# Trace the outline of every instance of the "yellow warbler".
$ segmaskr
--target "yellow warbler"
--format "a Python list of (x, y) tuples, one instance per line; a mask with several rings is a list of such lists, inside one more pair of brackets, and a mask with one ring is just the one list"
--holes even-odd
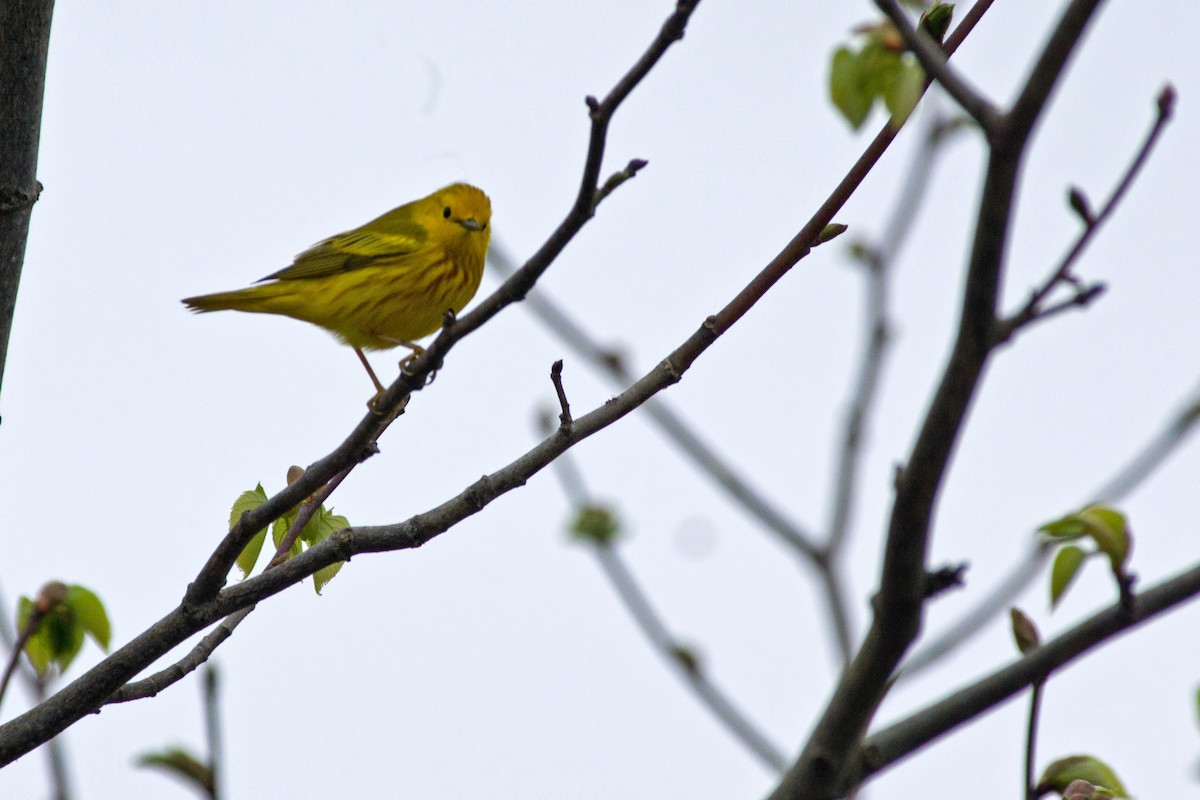
[(490, 199), (478, 188), (459, 182), (390, 211), (360, 227), (328, 238), (296, 256), (292, 265), (263, 278), (258, 284), (241, 290), (191, 297), (181, 301), (196, 313), (227, 309), (283, 315), (324, 327), (355, 350), (379, 393), (384, 390), (361, 350), (388, 349), (402, 344), (417, 353), (422, 350), (413, 342), (439, 329), (446, 310), (460, 311), (474, 295), (480, 283), (490, 236)]

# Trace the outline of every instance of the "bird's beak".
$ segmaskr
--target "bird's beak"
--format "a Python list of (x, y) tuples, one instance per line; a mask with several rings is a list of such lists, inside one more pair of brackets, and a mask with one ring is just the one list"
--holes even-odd
[(483, 226), (479, 222), (472, 218), (468, 218), (464, 219), (459, 219), (455, 221), (465, 228), (472, 231), (478, 232), (483, 230)]

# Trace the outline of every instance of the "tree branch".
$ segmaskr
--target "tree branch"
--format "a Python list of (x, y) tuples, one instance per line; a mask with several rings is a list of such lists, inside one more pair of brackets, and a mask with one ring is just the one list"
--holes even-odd
[(598, 176), (603, 158), (608, 125), (618, 107), (674, 42), (682, 38), (689, 17), (700, 0), (680, 0), (651, 45), (601, 102), (590, 100), (591, 133), (580, 189), (572, 209), (535, 255), (476, 309), (442, 330), (432, 343), (375, 402), (375, 407), (335, 451), (309, 467), (301, 478), (272, 497), (261, 506), (243, 515), (214, 551), (185, 594), (183, 607), (186, 611), (217, 596), (239, 554), (256, 532), (289, 510), (341, 470), (373, 454), (376, 441), (412, 392), (420, 390), (457, 341), (472, 333), (511, 303), (521, 300), (567, 244), (591, 217), (595, 209)]
[(255, 609), (255, 605), (249, 605), (227, 616), (183, 658), (166, 668), (140, 681), (125, 684), (103, 701), (103, 705), (122, 703), (152, 697), (185, 677), (207, 661), (216, 648), (232, 635), (237, 626)]
[[(0, 767), (30, 750), (97, 708), (123, 684), (169, 650), (217, 620), (286, 589), (324, 567), (358, 554), (418, 547), (489, 504), (493, 499), (519, 486), (570, 447), (625, 416), (655, 394), (678, 381), (695, 360), (754, 305), (761, 296), (804, 255), (895, 134), (889, 131), (880, 135), (809, 223), (738, 295), (661, 362), (619, 396), (577, 420), (569, 434), (561, 430), (500, 471), (484, 477), (438, 507), (396, 525), (342, 530), (275, 568), (230, 588), (221, 589), (238, 553), (255, 532), (291, 508), (345, 466), (371, 454), (376, 436), (386, 427), (390, 412), (420, 386), (456, 340), (476, 329), (507, 304), (521, 297), (587, 218), (576, 218), (576, 208), (535, 256), (482, 305), (436, 338), (429, 350), (377, 400), (378, 414), (369, 414), (334, 452), (312, 465), (301, 478), (237, 521), (190, 587), (181, 605), (44, 703), (0, 727)], [(656, 60), (679, 32), (695, 4), (681, 3), (648, 53)], [(615, 90), (597, 109), (613, 108), (625, 96)], [(969, 14), (950, 41), (961, 40), (960, 31), (979, 17)], [(593, 111), (593, 146), (597, 141)], [(980, 0), (979, 9), (991, 0)]]
[[(1137, 176), (1173, 113), (1175, 97), (1173, 88), (1168, 84), (1158, 96), (1156, 118), (1141, 147), (1099, 214), (1087, 221), (1081, 235), (1043, 285), (1033, 293), (1023, 308), (997, 325), (996, 345), (1004, 343), (1026, 325), (1083, 302), (1088, 289), (1080, 287), (1079, 294), (1057, 305), (1046, 308), (1042, 305), (1052, 289), (1071, 275), (1071, 269), (1091, 237), (1110, 216)], [(1009, 574), (973, 609), (936, 639), (927, 644), (905, 661), (900, 677), (907, 678), (935, 663), (976, 632), (1011, 602), (1044, 565), (1048, 550), (1036, 543)], [(1130, 492), (1183, 443), (1200, 415), (1200, 389), (1186, 404), (1131, 462), (1094, 494), (1087, 504), (1099, 502), (1114, 502)]]
[(1200, 565), (1137, 595), (1132, 611), (1118, 602), (1051, 641), (1040, 646), (1024, 658), (976, 682), (941, 701), (867, 738), (857, 754), (852, 769), (856, 784), (933, 741), (958, 726), (977, 717), (981, 712), (991, 709), (1097, 646), (1113, 639), (1118, 635), (1200, 595)]
[[(890, 341), (891, 324), (888, 318), (888, 294), (891, 266), (901, 249), (926, 192), (943, 131), (943, 120), (935, 113), (913, 159), (903, 190), (878, 245), (864, 248), (863, 260), (867, 276), (865, 325), (866, 333), (855, 385), (843, 425), (841, 447), (836, 458), (835, 477), (832, 489), (832, 508), (823, 555), (822, 571), (830, 573), (825, 579), (828, 597), (840, 597), (839, 558), (849, 530), (851, 514), (855, 504), (867, 420), (877, 396), (877, 388)], [(852, 654), (851, 629), (845, 604), (830, 599), (834, 632), (843, 663), (848, 662)]]
[(1011, 113), (1003, 117), (990, 141), (990, 152), (967, 275), (958, 331), (950, 357), (905, 469), (900, 473), (886, 540), (883, 566), (873, 622), (859, 652), (847, 668), (809, 742), (772, 797), (776, 798), (834, 798), (855, 786), (856, 776), (846, 768), (887, 690), (900, 660), (920, 631), (925, 599), (925, 561), (933, 510), (953, 452), (992, 349), (996, 311), (1020, 163), (1032, 129), (1099, 0), (1073, 0), (1056, 28)]
[(16, 299), (22, 270), (32, 208), (42, 189), (36, 177), (47, 56), (53, 4), (53, 0), (10, 0), (0, 5), (0, 385), (2, 383)]

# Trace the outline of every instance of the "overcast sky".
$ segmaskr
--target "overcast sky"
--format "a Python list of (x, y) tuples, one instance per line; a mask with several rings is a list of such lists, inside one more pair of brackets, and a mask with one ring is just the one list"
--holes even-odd
[[(60, 3), (54, 17), (39, 170), (45, 190), (35, 210), (3, 388), (0, 466), (6, 532), (0, 584), (6, 609), (51, 578), (89, 586), (106, 601), (118, 646), (170, 610), (224, 531), (232, 500), (258, 483), (277, 491), (290, 464), (309, 464), (336, 446), (362, 415), (372, 388), (352, 352), (318, 329), (278, 317), (187, 314), (179, 298), (240, 287), (285, 265), (307, 245), (455, 180), (475, 182), (492, 196), (494, 241), (523, 260), (560, 221), (576, 191), (588, 134), (584, 95), (603, 95), (644, 49), (671, 8), (671, 2), (420, 3)], [(261, 605), (214, 657), (222, 676), (226, 789), (231, 797), (761, 797), (777, 778), (729, 736), (644, 643), (588, 551), (567, 541), (570, 504), (550, 470), (419, 551), (354, 559), (318, 598), (309, 583)], [(958, 618), (1022, 556), (1037, 525), (1079, 505), (1172, 416), (1200, 380), (1200, 249), (1196, 237), (1200, 5), (1107, 3), (1040, 126), (1024, 172), (1004, 299), (1013, 310), (1072, 243), (1080, 225), (1063, 198), (1077, 184), (1099, 205), (1141, 142), (1164, 80), (1179, 89), (1178, 112), (1152, 162), (1077, 269), (1111, 289), (1094, 307), (1038, 326), (995, 357), (941, 497), (931, 555), (935, 563), (969, 561), (968, 587), (935, 603), (927, 622), (933, 632)], [(614, 119), (604, 175), (638, 156), (650, 165), (609, 199), (538, 286), (605, 343), (620, 348), (639, 372), (652, 366), (753, 277), (820, 204), (883, 120), (854, 135), (825, 99), (829, 53), (874, 12), (870, 3), (705, 2), (687, 32)], [(836, 665), (811, 573), (711, 485), (647, 421), (636, 415), (571, 451), (592, 495), (617, 506), (628, 535), (620, 550), (672, 631), (699, 651), (711, 676), (786, 754), (797, 751), (829, 693)], [(862, 283), (841, 242), (814, 252), (664, 395), (731, 463), (804, 524), (818, 530), (827, 518), (834, 449), (862, 335)], [(354, 524), (393, 523), (434, 506), (536, 442), (536, 412), (554, 402), (548, 367), (558, 357), (577, 414), (617, 391), (518, 306), (455, 348), (445, 367), (330, 502)], [(904, 458), (947, 352), (983, 165), (980, 138), (966, 132), (943, 151), (929, 198), (897, 270), (892, 310), (898, 333), (870, 437), (849, 560), (856, 632), (865, 628), (895, 464)], [(1196, 792), (1196, 611), (1191, 607), (1121, 639), (1054, 678), (1045, 697), (1040, 761), (1083, 751), (1111, 760), (1134, 795), (1152, 799)], [(168, 778), (133, 767), (137, 754), (174, 743), (203, 747), (199, 683), (190, 678), (153, 699), (103, 710), (64, 736), (78, 797), (191, 797)], [(1019, 796), (1025, 700), (1021, 697), (883, 775), (872, 797), (952, 797), (984, 781), (989, 796)], [(1200, 446), (1189, 446), (1124, 504), (1136, 535), (1133, 568), (1147, 586), (1195, 562)], [(1000, 104), (1011, 100), (1062, 2), (1000, 0), (954, 60), (966, 77)], [(952, 660), (890, 696), (879, 721), (892, 720), (1014, 658), (1005, 622), (999, 619)], [(854, 237), (870, 239), (883, 228), (917, 140), (903, 134), (840, 216)], [(1050, 636), (1113, 600), (1112, 584), (1095, 564), (1052, 616), (1043, 579), (1018, 601)], [(46, 760), (36, 752), (0, 773), (4, 797), (46, 796)], [(76, 676), (100, 657), (89, 644), (70, 673)], [(375, 369), (390, 382), (396, 358), (379, 353)], [(19, 690), (4, 702), (6, 719), (29, 701)]]

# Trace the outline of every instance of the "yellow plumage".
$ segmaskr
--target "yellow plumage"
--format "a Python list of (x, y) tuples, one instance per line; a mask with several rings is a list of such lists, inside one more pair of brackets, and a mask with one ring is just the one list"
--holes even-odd
[(379, 391), (383, 388), (366, 362), (361, 349), (386, 349), (401, 345), (420, 350), (413, 342), (439, 329), (446, 310), (460, 311), (478, 290), (490, 237), (491, 202), (481, 190), (466, 184), (452, 184), (428, 196), (399, 207), (358, 228), (327, 238), (295, 257), (294, 264), (264, 278), (260, 284), (242, 290), (191, 297), (182, 300), (192, 311), (203, 312), (229, 309), (249, 312), (278, 314), (309, 322), (328, 330), (355, 349)]

